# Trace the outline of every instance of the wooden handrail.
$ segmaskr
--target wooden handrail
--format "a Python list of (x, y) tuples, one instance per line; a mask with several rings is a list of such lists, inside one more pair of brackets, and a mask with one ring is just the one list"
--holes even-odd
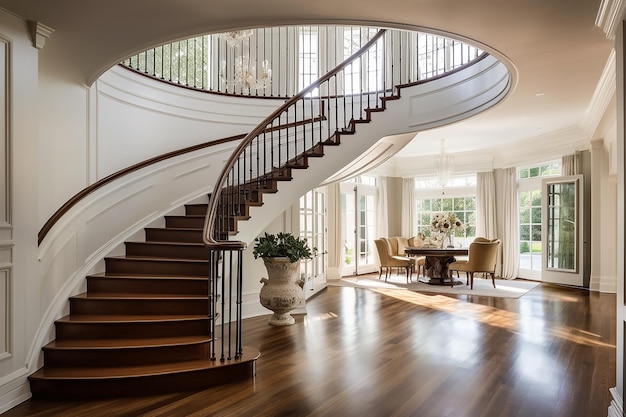
[(40, 245), (54, 225), (73, 207), (85, 197), (108, 184), (122, 177), (156, 163), (175, 157), (202, 149), (233, 141), (240, 140), (245, 137), (245, 134), (240, 134), (200, 144), (169, 152), (146, 160), (125, 168), (105, 177), (80, 191), (63, 204), (47, 221), (38, 233), (38, 244)]
[(218, 204), (220, 196), (225, 185), (230, 172), (248, 145), (260, 134), (279, 116), (295, 103), (305, 97), (341, 71), (362, 55), (374, 45), (385, 35), (387, 29), (380, 29), (366, 44), (348, 58), (287, 101), (266, 118), (243, 139), (231, 156), (225, 165), (219, 178), (214, 187), (209, 203), (205, 220), (203, 239), (206, 246), (212, 249), (234, 250), (246, 248), (246, 243), (238, 241), (218, 241), (214, 239), (213, 232), (217, 216)]
[[(56, 223), (73, 207), (79, 202), (90, 194), (110, 183), (120, 178), (156, 163), (172, 158), (206, 148), (238, 140), (245, 138), (245, 133), (215, 140), (173, 151), (151, 158), (120, 170), (108, 176), (85, 188), (76, 194), (67, 201), (50, 217), (38, 233), (38, 244), (39, 246), (46, 236)], [(267, 130), (276, 131), (274, 130), (286, 129), (325, 119), (324, 110), (322, 107), (322, 112), (320, 116), (283, 125), (276, 126)]]

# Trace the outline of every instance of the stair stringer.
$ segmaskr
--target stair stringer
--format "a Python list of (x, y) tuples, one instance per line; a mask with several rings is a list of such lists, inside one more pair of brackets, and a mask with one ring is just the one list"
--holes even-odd
[[(250, 221), (238, 221), (237, 226), (238, 231), (234, 239), (250, 244), (276, 216), (294, 203), (304, 193), (319, 185), (369, 151), (374, 149), (382, 140), (388, 145), (380, 146), (385, 152), (387, 158), (398, 152), (421, 131), (445, 125), (468, 118), (492, 107), (504, 99), (512, 88), (511, 77), (506, 66), (496, 59), (490, 56), (465, 70), (430, 82), (402, 88), (398, 98), (385, 100), (385, 109), (372, 112), (370, 122), (356, 124), (355, 133), (340, 133), (340, 144), (336, 146), (325, 146), (323, 158), (309, 158), (309, 168), (301, 170), (292, 170), (292, 180), (279, 182), (277, 194), (268, 193), (263, 195), (263, 205), (259, 207), (250, 207)], [(396, 152), (389, 152), (389, 146), (394, 148)], [(378, 164), (384, 162), (385, 158), (380, 158)]]

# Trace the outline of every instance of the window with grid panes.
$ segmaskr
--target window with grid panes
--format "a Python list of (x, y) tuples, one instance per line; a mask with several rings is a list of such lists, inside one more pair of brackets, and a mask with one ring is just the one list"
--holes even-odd
[(464, 224), (464, 229), (455, 231), (455, 237), (463, 239), (466, 238), (474, 238), (476, 233), (475, 227), (476, 219), (476, 196), (458, 197), (447, 197), (443, 196), (441, 197), (427, 198), (417, 199), (417, 228), (418, 232), (426, 236), (431, 236), (431, 221), (434, 214), (439, 213), (454, 213), (459, 220)]

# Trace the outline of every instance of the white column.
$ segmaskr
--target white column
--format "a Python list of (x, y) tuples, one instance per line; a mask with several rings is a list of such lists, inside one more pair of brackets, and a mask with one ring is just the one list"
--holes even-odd
[(617, 287), (616, 276), (617, 252), (616, 248), (617, 232), (616, 228), (604, 227), (607, 218), (613, 219), (617, 217), (617, 176), (609, 174), (608, 154), (603, 139), (591, 141), (591, 212), (589, 218), (591, 222), (591, 267), (590, 290), (611, 293), (615, 293)]
[(625, 171), (624, 166), (626, 159), (624, 153), (624, 141), (626, 98), (626, 82), (624, 71), (625, 66), (624, 41), (624, 21), (620, 20), (615, 35), (616, 65), (616, 97), (617, 119), (617, 247), (618, 258), (617, 267), (617, 315), (616, 320), (617, 324), (616, 335), (616, 388), (611, 390), (613, 401), (609, 410), (609, 415), (622, 415), (624, 392), (624, 328), (626, 324), (626, 307), (624, 303), (624, 274), (626, 259), (624, 252), (625, 223), (624, 218), (625, 213), (624, 194)]

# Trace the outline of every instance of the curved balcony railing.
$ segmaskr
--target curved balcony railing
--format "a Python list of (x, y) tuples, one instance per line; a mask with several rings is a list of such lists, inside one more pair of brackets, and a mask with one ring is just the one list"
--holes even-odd
[[(277, 191), (277, 182), (291, 179), (290, 169), (306, 168), (307, 158), (323, 156), (323, 146), (332, 146), (339, 143), (339, 135), (343, 132), (354, 131), (355, 123), (369, 120), (370, 112), (384, 108), (385, 99), (393, 97), (393, 89), (387, 87), (395, 84), (393, 71), (388, 78), (385, 66), (376, 66), (367, 81), (374, 83), (366, 89), (356, 83), (363, 81), (360, 72), (354, 71), (355, 67), (366, 67), (367, 62), (386, 61), (377, 56), (386, 52), (379, 47), (385, 42), (386, 30), (382, 29), (348, 59), (301, 91), (270, 115), (244, 138), (225, 165), (221, 175), (216, 182), (209, 204), (205, 224), (204, 240), (209, 248), (238, 249), (245, 247), (245, 242), (229, 241), (229, 236), (237, 232), (237, 221), (247, 219), (250, 206), (262, 203), (262, 194)], [(345, 94), (346, 90), (359, 90), (351, 94)], [(297, 123), (302, 120), (311, 120), (307, 123)]]
[[(175, 42), (144, 51), (125, 60), (120, 64), (140, 73), (178, 86), (216, 93), (264, 97), (291, 97), (349, 57), (366, 43), (377, 32), (377, 28), (346, 26), (289, 26), (243, 30), (200, 36)], [(393, 58), (387, 63), (394, 66), (405, 84), (435, 77), (466, 64), (483, 53), (480, 49), (459, 41), (433, 34), (399, 30), (388, 30), (386, 43), (377, 47)], [(372, 61), (359, 68), (353, 68), (354, 71), (366, 71), (371, 74)], [(363, 73), (362, 77), (367, 78), (369, 74)]]

